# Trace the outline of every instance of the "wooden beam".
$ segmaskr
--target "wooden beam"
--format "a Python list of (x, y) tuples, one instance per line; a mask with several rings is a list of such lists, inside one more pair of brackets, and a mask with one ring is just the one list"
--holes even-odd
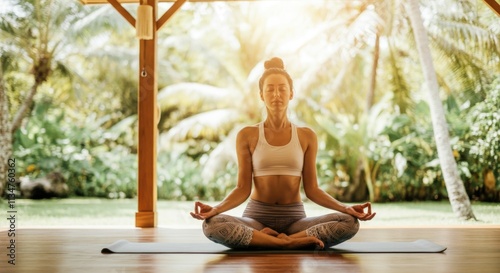
[[(157, 227), (157, 172), (156, 168), (157, 160), (157, 101), (157, 31), (153, 30), (153, 39), (149, 40), (140, 40), (139, 63), (138, 114), (139, 125), (138, 132), (138, 211), (136, 214), (136, 227)], [(144, 4), (149, 5), (153, 7), (153, 22), (157, 21), (158, 5), (158, 0), (146, 0)]]
[(129, 23), (135, 28), (135, 25), (136, 21), (134, 17), (116, 0), (107, 0), (107, 2), (111, 4)]
[(500, 4), (495, 0), (483, 0), (499, 17), (500, 15)]
[(173, 14), (182, 7), (182, 5), (188, 0), (177, 0), (161, 17), (156, 23), (156, 29), (157, 31), (161, 29), (166, 22), (170, 19)]

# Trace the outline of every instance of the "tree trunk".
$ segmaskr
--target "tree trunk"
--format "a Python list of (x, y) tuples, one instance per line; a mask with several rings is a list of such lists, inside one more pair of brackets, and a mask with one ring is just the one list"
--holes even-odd
[(38, 84), (35, 83), (31, 88), (31, 89), (24, 100), (23, 103), (18, 110), (12, 122), (11, 127), (11, 133), (14, 134), (19, 127), (20, 127), (23, 120), (31, 111), (30, 110), (32, 106), (34, 98), (34, 96), (36, 93), (38, 88)]
[(12, 144), (11, 131), (9, 110), (6, 93), (4, 88), (3, 73), (1, 66), (0, 67), (0, 196), (4, 195), (5, 184), (7, 180), (7, 176), (8, 160), (11, 156), (12, 150)]
[(16, 113), (13, 119), (11, 126), (11, 132), (15, 133), (18, 128), (20, 127), (22, 122), (27, 115), (31, 113), (34, 97), (38, 90), (38, 87), (46, 81), (52, 72), (51, 65), (52, 59), (48, 56), (52, 56), (44, 50), (42, 50), (37, 57), (33, 59), (33, 65), (31, 73), (34, 78), (34, 84), (31, 89), (28, 93), (22, 104)]
[(342, 199), (341, 201), (346, 202), (364, 202), (368, 198), (367, 193), (368, 188), (365, 181), (365, 173), (362, 160), (358, 160), (358, 163), (354, 171), (354, 174), (343, 196), (339, 197), (339, 200)]
[(368, 113), (372, 107), (374, 103), (375, 91), (376, 86), (377, 70), (379, 57), (380, 45), (380, 37), (379, 33), (376, 33), (375, 46), (374, 51), (374, 55), (373, 59), (371, 76), (370, 85), (367, 96), (366, 100), (366, 104), (365, 113)]
[(460, 178), (456, 162), (453, 156), (449, 139), (448, 127), (445, 119), (445, 115), (442, 103), (439, 94), (439, 88), (430, 50), (428, 38), (422, 20), (418, 0), (407, 0), (406, 6), (406, 10), (410, 19), (416, 42), (425, 79), (426, 86), (429, 93), (428, 103), (430, 108), (434, 134), (439, 158), (450, 202), (453, 210), (458, 217), (468, 220), (471, 219), (476, 219), (473, 213), (469, 199), (462, 181)]
[(369, 198), (370, 202), (375, 202), (377, 201), (375, 196), (373, 182), (371, 176), (371, 170), (369, 160), (367, 157), (362, 156), (362, 160), (361, 158), (363, 164), (365, 176), (365, 179), (369, 194)]

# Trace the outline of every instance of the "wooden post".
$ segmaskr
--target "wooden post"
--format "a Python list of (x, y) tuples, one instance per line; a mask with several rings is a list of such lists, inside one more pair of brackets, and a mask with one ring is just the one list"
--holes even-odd
[(500, 3), (499, 3), (495, 0), (483, 0), (499, 17), (500, 15)]
[[(154, 28), (152, 40), (139, 40), (140, 45), (139, 58), (139, 78), (138, 101), (138, 119), (139, 123), (138, 134), (138, 211), (136, 214), (136, 227), (157, 227), (157, 213), (156, 209), (157, 193), (157, 174), (156, 170), (157, 158), (157, 63), (157, 32)], [(146, 4), (153, 6), (153, 14), (154, 24), (156, 24), (158, 9), (158, 0), (146, 0)]]

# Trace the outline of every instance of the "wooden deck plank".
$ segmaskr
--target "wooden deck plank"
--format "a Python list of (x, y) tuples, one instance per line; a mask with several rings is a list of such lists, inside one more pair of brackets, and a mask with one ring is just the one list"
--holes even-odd
[(410, 241), (418, 239), (426, 239), (448, 247), (444, 254), (331, 254), (326, 253), (300, 254), (233, 255), (207, 254), (100, 254), (101, 249), (119, 239), (126, 239), (130, 241), (155, 242), (208, 242), (199, 229), (190, 229), (178, 230), (159, 228), (143, 229), (19, 229), (16, 234), (16, 265), (12, 266), (7, 263), (8, 235), (6, 231), (0, 232), (0, 272), (188, 272), (250, 272), (254, 273), (271, 272), (377, 272), (385, 273), (398, 272), (468, 272), (498, 273), (500, 268), (500, 226), (483, 228), (363, 228), (351, 241)]

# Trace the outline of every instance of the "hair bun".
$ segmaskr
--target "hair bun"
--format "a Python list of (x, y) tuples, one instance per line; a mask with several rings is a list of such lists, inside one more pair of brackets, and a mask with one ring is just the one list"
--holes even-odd
[(269, 60), (265, 61), (264, 65), (265, 69), (275, 68), (284, 69), (284, 65), (283, 60), (277, 57), (274, 57)]

